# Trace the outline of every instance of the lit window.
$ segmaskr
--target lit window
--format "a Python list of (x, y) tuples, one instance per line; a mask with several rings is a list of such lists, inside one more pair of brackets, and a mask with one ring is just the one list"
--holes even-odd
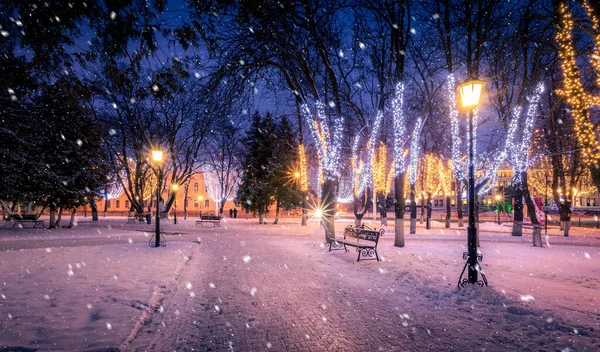
[(120, 200), (116, 200), (116, 208), (120, 208)]
[(198, 201), (195, 201), (194, 203), (194, 207), (197, 208), (199, 207), (199, 205)]
[(209, 200), (205, 200), (205, 206), (206, 208), (210, 207), (210, 203)]

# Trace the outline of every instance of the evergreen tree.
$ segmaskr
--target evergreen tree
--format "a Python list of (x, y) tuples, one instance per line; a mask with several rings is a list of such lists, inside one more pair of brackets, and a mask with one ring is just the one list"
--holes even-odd
[[(94, 121), (90, 112), (83, 104), (87, 90), (78, 82), (67, 77), (60, 80), (53, 84), (43, 88), (40, 96), (34, 99), (33, 114), (36, 122), (30, 129), (31, 139), (35, 141), (35, 147), (29, 157), (33, 161), (27, 182), (22, 182), (20, 188), (26, 190), (31, 198), (44, 201), (49, 205), (52, 213), (58, 207), (75, 209), (97, 195), (107, 182), (107, 175), (110, 168), (103, 145), (101, 127)], [(51, 215), (50, 227), (58, 226), (58, 221), (54, 223)]]
[(241, 184), (238, 190), (238, 198), (246, 210), (250, 211), (257, 212), (259, 216), (259, 223), (263, 223), (264, 216), (275, 194), (275, 190), (272, 183), (275, 173), (275, 171), (271, 164), (274, 159), (274, 155), (277, 153), (275, 139), (275, 126), (269, 113), (264, 119), (256, 112), (253, 117), (253, 122), (245, 142), (247, 153), (243, 161), (242, 166), (244, 173)]
[(276, 135), (275, 139), (276, 147), (276, 151), (272, 157), (271, 166), (273, 170), (273, 176), (271, 183), (274, 189), (276, 206), (276, 216), (274, 224), (278, 222), (280, 208), (287, 210), (301, 206), (302, 198), (303, 195), (298, 186), (298, 181), (295, 177), (294, 172), (294, 165), (297, 165), (298, 161), (297, 145), (295, 141), (295, 135), (292, 130), (287, 118), (283, 118), (280, 123), (276, 125)]

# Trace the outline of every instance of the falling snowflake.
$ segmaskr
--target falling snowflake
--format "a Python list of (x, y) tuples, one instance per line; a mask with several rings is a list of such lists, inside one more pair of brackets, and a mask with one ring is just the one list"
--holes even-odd
[(416, 29), (415, 28), (411, 28), (410, 31), (412, 34), (416, 34)]
[(584, 252), (584, 257), (585, 255), (586, 259), (591, 259), (591, 256), (588, 254), (590, 253)]
[(214, 289), (215, 288), (216, 288), (215, 284), (211, 282), (210, 284), (209, 282), (209, 287)]
[(110, 16), (111, 19), (114, 20), (116, 19), (117, 15), (114, 11), (111, 11)]
[(534, 301), (535, 300), (533, 296), (531, 295), (521, 295), (520, 297), (521, 301), (526, 302)]
[(367, 47), (366, 46), (364, 43), (360, 42), (359, 43), (359, 48), (363, 50)]
[(242, 259), (243, 259), (244, 263), (248, 263), (251, 259), (252, 258), (248, 255), (244, 255)]
[(159, 87), (155, 84), (152, 85), (152, 89), (154, 92), (158, 92), (159, 91)]
[(51, 248), (47, 248), (44, 250), (48, 253), (52, 253), (52, 249)]
[(193, 289), (192, 288), (192, 286), (191, 282), (187, 282), (186, 284), (186, 288), (189, 290)]
[(1, 32), (0, 30), (0, 34), (2, 34), (2, 36), (7, 37), (9, 36), (9, 32), (2, 30)]
[(43, 299), (49, 300), (50, 298), (51, 297), (47, 294), (46, 293), (43, 297), (45, 298)]
[(338, 55), (341, 57), (339, 58), (343, 58), (344, 57), (344, 53), (342, 49), (340, 49)]
[(108, 330), (112, 330), (112, 326), (108, 321), (106, 324)]
[(250, 294), (253, 296), (255, 296), (256, 292), (257, 292), (257, 288), (255, 287), (254, 287), (250, 290)]
[(433, 14), (432, 18), (437, 20), (438, 18), (439, 20), (440, 16), (438, 13), (434, 13), (436, 14)]

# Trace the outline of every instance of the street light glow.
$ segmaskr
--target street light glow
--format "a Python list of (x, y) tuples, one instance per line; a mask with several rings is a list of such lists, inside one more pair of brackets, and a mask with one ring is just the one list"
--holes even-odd
[(458, 88), (461, 98), (461, 103), (464, 109), (471, 109), (476, 107), (479, 103), (481, 95), (485, 82), (480, 80), (471, 80), (460, 85)]
[(179, 185), (177, 184), (173, 184), (172, 187), (173, 191), (177, 192), (176, 191), (178, 190)]
[(152, 150), (152, 158), (153, 160), (159, 162), (157, 161), (162, 161), (163, 156), (163, 152), (160, 150)]

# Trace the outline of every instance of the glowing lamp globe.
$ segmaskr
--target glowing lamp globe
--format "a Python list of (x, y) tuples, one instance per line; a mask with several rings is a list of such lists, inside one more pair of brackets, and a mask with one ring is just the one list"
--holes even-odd
[(179, 184), (173, 184), (172, 187), (173, 191), (177, 191), (179, 186), (177, 185)]
[(498, 202), (501, 198), (501, 196), (500, 195), (496, 195), (495, 198)]
[(159, 150), (152, 150), (152, 159), (155, 161), (162, 161), (163, 156), (163, 152)]
[(478, 80), (471, 80), (460, 85), (458, 88), (461, 99), (462, 106), (466, 109), (472, 109), (476, 107), (479, 103), (481, 95), (485, 82)]

